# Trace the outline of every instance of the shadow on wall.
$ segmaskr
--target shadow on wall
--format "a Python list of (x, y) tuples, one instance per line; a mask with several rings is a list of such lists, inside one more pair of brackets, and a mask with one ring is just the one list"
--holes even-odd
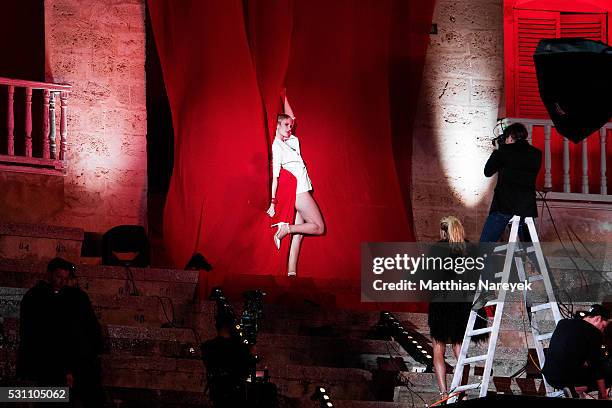
[(468, 240), (477, 241), (489, 208), (495, 177), (488, 179), (483, 176), (483, 167), (492, 150), (490, 139), (502, 104), (503, 72), (503, 48), (502, 1), (486, 2), (475, 0), (463, 1), (460, 8), (455, 2), (441, 0), (436, 3), (433, 20), (438, 26), (438, 34), (431, 34), (419, 100), (419, 108), (413, 134), (412, 200), (417, 241), (438, 240), (439, 221), (444, 215), (454, 214), (464, 223)]

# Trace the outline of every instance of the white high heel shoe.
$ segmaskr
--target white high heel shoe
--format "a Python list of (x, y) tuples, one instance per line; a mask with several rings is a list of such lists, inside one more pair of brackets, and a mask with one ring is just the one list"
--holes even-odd
[(271, 228), (277, 227), (277, 230), (273, 237), (275, 245), (276, 246), (279, 251), (280, 249), (280, 244), (281, 240), (278, 238), (278, 234), (284, 226), (289, 226), (289, 223), (285, 222), (278, 222), (280, 223), (273, 224), (272, 223)]

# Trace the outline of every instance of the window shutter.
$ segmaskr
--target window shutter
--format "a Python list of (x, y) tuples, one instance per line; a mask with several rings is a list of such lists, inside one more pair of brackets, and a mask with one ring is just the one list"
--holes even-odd
[(524, 10), (516, 10), (514, 23), (515, 45), (514, 77), (515, 113), (516, 117), (525, 118), (548, 118), (547, 112), (540, 98), (533, 59), (533, 55), (539, 41), (543, 39), (560, 38), (560, 12)]
[(594, 14), (588, 13), (576, 14), (562, 13), (560, 17), (561, 27), (560, 37), (564, 38), (579, 37), (593, 40), (606, 42), (606, 25), (605, 14)]

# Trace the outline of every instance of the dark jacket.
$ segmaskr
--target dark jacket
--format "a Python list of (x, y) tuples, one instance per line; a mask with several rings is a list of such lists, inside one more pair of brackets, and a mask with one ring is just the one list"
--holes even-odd
[(491, 207), (490, 213), (498, 212), (510, 215), (517, 215), (525, 217), (537, 217), (537, 212), (535, 192), (535, 181), (541, 166), (542, 152), (525, 141), (518, 141), (514, 143), (503, 145), (492, 153), (485, 166), (484, 173), (487, 178), (498, 172), (498, 178)]
[(91, 365), (102, 351), (102, 334), (88, 295), (79, 288), (65, 287), (55, 293), (50, 284), (40, 280), (35, 286), (26, 292), (20, 304), (20, 340), (17, 365), (17, 373), (20, 378), (36, 381), (48, 385), (65, 385), (65, 375), (70, 372), (77, 377), (77, 373), (81, 373), (87, 365)]
[(557, 387), (588, 385), (592, 381), (604, 378), (602, 348), (603, 335), (595, 326), (581, 319), (562, 319), (558, 323), (551, 339), (544, 366), (542, 370), (545, 377), (550, 384)]

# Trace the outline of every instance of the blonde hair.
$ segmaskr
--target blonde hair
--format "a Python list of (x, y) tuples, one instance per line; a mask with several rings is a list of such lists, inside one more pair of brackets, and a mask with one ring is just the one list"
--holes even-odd
[(278, 113), (277, 116), (277, 124), (280, 124), (283, 120), (290, 119), (293, 121), (294, 119), (293, 117), (287, 114), (283, 113)]
[(440, 235), (442, 240), (447, 240), (451, 243), (459, 243), (463, 244), (465, 241), (465, 231), (463, 226), (458, 218), (454, 216), (445, 216), (440, 221)]

